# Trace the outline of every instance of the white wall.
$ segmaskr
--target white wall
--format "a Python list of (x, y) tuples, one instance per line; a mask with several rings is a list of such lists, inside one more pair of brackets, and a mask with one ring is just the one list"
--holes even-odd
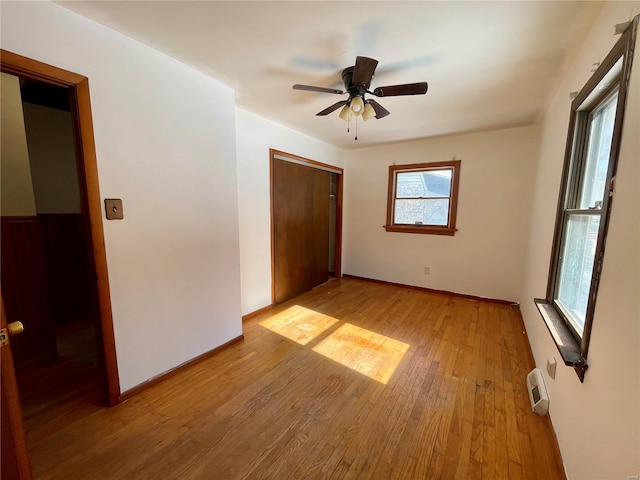
[[(344, 244), (347, 259), (343, 269), (345, 273), (387, 281), (503, 300), (518, 301), (520, 297), (532, 186), (531, 179), (538, 150), (539, 131), (535, 126), (443, 137), (346, 152), (346, 166)], [(462, 160), (458, 204), (456, 236), (447, 236), (386, 232), (383, 227), (386, 221), (389, 165), (431, 162), (451, 160), (454, 156)], [(424, 275), (424, 266), (430, 266), (430, 275)]]
[(81, 213), (81, 203), (75, 153), (71, 114), (69, 112), (24, 102), (23, 109), (29, 156), (37, 212), (41, 214), (56, 213)]
[(238, 192), (240, 224), (240, 246), (242, 297), (242, 314), (246, 315), (271, 304), (271, 256), (269, 150), (271, 148), (342, 168), (344, 154), (342, 150), (241, 109), (236, 109), (236, 126), (238, 173), (238, 183), (241, 187)]
[(234, 103), (234, 93), (232, 89), (148, 47), (49, 2), (2, 2), (1, 44), (4, 49), (87, 76), (90, 87), (101, 197), (123, 198), (125, 219), (121, 221), (104, 221), (104, 227), (121, 390), (127, 390), (241, 334), (237, 185)]
[[(121, 385), (124, 391), (242, 333), (240, 316), (270, 304), (269, 147), (345, 168), (344, 273), (488, 297), (523, 301), (523, 312), (536, 362), (540, 365), (557, 352), (531, 298), (544, 295), (569, 108), (568, 92), (579, 89), (588, 77), (591, 64), (602, 59), (616, 40), (611, 34), (613, 24), (627, 20), (633, 3), (608, 3), (556, 95), (544, 120), (541, 145), (537, 127), (461, 135), (345, 152), (234, 107), (233, 90), (145, 46), (48, 2), (1, 2), (1, 48), (89, 76), (90, 83), (101, 195), (124, 198), (125, 221), (104, 223)], [(571, 369), (560, 366), (555, 381), (547, 380), (551, 396), (551, 413), (570, 480), (623, 478), (640, 472), (640, 353), (640, 251), (639, 144), (640, 61), (636, 52), (636, 66), (631, 89), (615, 199), (589, 357), (590, 368), (582, 385)], [(457, 236), (451, 237), (388, 233), (381, 227), (385, 222), (388, 164), (447, 160), (455, 156), (462, 160)], [(432, 268), (429, 277), (422, 274), (425, 264)], [(523, 256), (527, 260), (523, 287)], [(242, 276), (242, 303), (240, 297), (240, 272)]]
[(630, 13), (639, 14), (639, 2), (607, 3), (559, 87), (544, 119), (531, 225), (522, 311), (537, 366), (544, 366), (548, 357), (555, 356), (559, 361), (556, 379), (545, 378), (550, 394), (550, 410), (569, 480), (627, 479), (629, 475), (640, 475), (640, 253), (640, 171), (638, 159), (640, 155), (640, 42), (637, 43), (620, 154), (616, 187), (588, 357), (589, 369), (586, 373), (584, 384), (580, 383), (573, 369), (564, 366), (547, 330), (533, 303), (533, 298), (545, 295), (556, 209), (570, 110), (569, 92), (579, 90), (590, 76), (591, 65), (603, 59), (619, 37), (612, 36), (614, 24), (628, 21)]
[(1, 89), (1, 106), (0, 110), (2, 126), (1, 130), (0, 149), (1, 184), (0, 188), (1, 196), (0, 204), (3, 216), (32, 216), (36, 214), (36, 210), (25, 131), (22, 105), (19, 81), (18, 77), (2, 73), (0, 85)]

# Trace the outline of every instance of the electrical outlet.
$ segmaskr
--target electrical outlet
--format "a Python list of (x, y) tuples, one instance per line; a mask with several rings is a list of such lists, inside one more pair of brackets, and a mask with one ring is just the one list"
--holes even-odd
[(424, 273), (425, 275), (429, 275), (430, 273), (430, 267), (426, 266), (424, 268)]
[(632, 475), (627, 477), (628, 479), (629, 480), (640, 480), (640, 477), (637, 475)]

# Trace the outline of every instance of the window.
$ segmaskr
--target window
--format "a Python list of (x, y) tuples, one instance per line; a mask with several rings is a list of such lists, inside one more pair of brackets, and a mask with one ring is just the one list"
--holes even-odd
[(572, 102), (570, 122), (558, 207), (546, 299), (534, 299), (567, 366), (573, 366), (582, 382), (587, 368), (586, 362), (600, 274), (603, 264), (608, 221), (612, 206), (619, 146), (622, 132), (628, 80), (630, 75), (636, 18), (598, 69)]
[(455, 234), (458, 186), (461, 160), (452, 161), (394, 166), (389, 166), (389, 183), (386, 230), (394, 232), (451, 235)]

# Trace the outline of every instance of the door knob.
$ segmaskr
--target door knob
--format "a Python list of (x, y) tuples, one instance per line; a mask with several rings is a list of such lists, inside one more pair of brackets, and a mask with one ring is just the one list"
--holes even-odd
[(24, 325), (19, 321), (16, 321), (8, 323), (7, 328), (9, 335), (17, 335), (23, 333), (24, 329)]
[(11, 335), (16, 335), (21, 334), (24, 330), (24, 325), (19, 321), (15, 321), (8, 324), (6, 328), (0, 329), (0, 346), (4, 346), (8, 344), (8, 337)]

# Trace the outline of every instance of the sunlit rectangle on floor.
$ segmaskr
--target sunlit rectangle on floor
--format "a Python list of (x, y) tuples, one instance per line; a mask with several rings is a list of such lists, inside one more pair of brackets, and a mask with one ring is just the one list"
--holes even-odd
[(315, 347), (314, 351), (375, 380), (384, 384), (388, 382), (408, 349), (409, 345), (399, 341), (347, 323), (343, 325)]
[(300, 344), (305, 345), (335, 324), (338, 320), (334, 318), (298, 305), (295, 305), (260, 323), (260, 325), (274, 332)]

